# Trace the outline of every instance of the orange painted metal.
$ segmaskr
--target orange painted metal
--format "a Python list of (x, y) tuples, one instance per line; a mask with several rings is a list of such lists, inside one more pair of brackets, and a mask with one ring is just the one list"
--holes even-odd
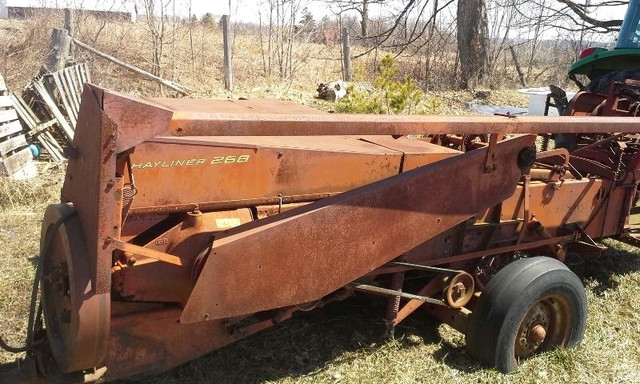
[[(277, 218), (270, 218), (248, 228), (240, 227), (227, 236), (215, 240), (208, 259), (181, 316), (181, 321), (187, 323), (240, 315), (319, 299), (425, 241), (466, 220), (483, 210), (498, 203), (512, 194), (521, 174), (518, 164), (518, 153), (534, 144), (534, 136), (525, 136), (496, 144), (494, 161), (500, 165), (500, 170), (485, 174), (483, 162), (489, 149), (474, 151), (410, 171), (283, 214)], [(429, 198), (426, 191), (434, 195), (448, 196), (446, 200)], [(330, 234), (313, 228), (337, 228)], [(244, 280), (243, 289), (237, 290), (236, 283)], [(455, 173), (456, 179), (449, 177)]]
[[(545, 227), (552, 235), (556, 235), (558, 229), (569, 223), (576, 223), (584, 225), (591, 221), (586, 228), (587, 232), (594, 237), (601, 237), (599, 232), (604, 210), (594, 215), (595, 210), (604, 199), (602, 192), (609, 185), (600, 179), (586, 178), (581, 180), (569, 179), (561, 183), (548, 183), (540, 181), (531, 181), (529, 188), (529, 193), (531, 212)], [(513, 196), (505, 200), (502, 205), (502, 220), (516, 219), (523, 216), (523, 206), (522, 201), (523, 187), (519, 184)]]
[(207, 141), (178, 138), (174, 139), (157, 139), (138, 146), (131, 156), (132, 169), (139, 192), (132, 204), (132, 213), (154, 211), (174, 211), (186, 203), (198, 204), (202, 208), (214, 204), (232, 207), (242, 206), (244, 201), (251, 201), (254, 206), (257, 200), (271, 199), (272, 203), (280, 197), (290, 202), (292, 198), (308, 196), (315, 200), (314, 196), (334, 194), (398, 174), (402, 160), (402, 153), (359, 140), (358, 137), (340, 137), (318, 138), (314, 137), (280, 138), (239, 137), (235, 138), (211, 138)]
[(97, 88), (86, 85), (82, 98), (82, 105), (79, 114), (74, 141), (74, 154), (69, 160), (65, 179), (61, 194), (62, 202), (73, 204), (79, 218), (87, 249), (87, 258), (90, 264), (94, 291), (99, 294), (110, 292), (111, 282), (112, 249), (106, 242), (107, 238), (118, 238), (120, 231), (120, 214), (119, 209), (122, 191), (121, 181), (116, 178), (116, 151), (118, 147), (119, 131), (123, 130), (104, 112), (102, 103), (103, 91)]
[(602, 131), (604, 126), (617, 127), (615, 132), (626, 133), (636, 133), (639, 127), (632, 117), (602, 117), (599, 122), (588, 116), (556, 117), (540, 116), (501, 117), (413, 116), (364, 115), (320, 115), (240, 114), (208, 112), (191, 113), (175, 109), (169, 130), (173, 136), (225, 136), (234, 135), (245, 136), (249, 135), (270, 136), (293, 135), (376, 135), (447, 134), (452, 133), (467, 134), (590, 133)]
[(181, 324), (177, 321), (180, 313), (179, 309), (166, 308), (157, 310), (137, 312), (113, 317), (111, 322), (112, 330), (109, 342), (109, 347), (105, 362), (108, 369), (103, 379), (111, 380), (143, 373), (151, 373), (163, 371), (170, 367), (177, 366), (239, 339), (231, 335), (224, 321), (212, 321), (189, 325)]
[(454, 149), (428, 143), (424, 141), (412, 139), (405, 137), (401, 137), (395, 138), (391, 136), (364, 136), (360, 139), (374, 144), (401, 152), (403, 154), (401, 171), (408, 171), (424, 165), (430, 164), (462, 153)]

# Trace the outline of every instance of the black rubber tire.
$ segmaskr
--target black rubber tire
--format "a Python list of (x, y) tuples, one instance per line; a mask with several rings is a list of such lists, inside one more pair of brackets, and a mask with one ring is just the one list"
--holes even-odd
[(586, 91), (598, 93), (603, 94), (608, 94), (610, 84), (616, 81), (621, 82), (627, 79), (640, 80), (640, 69), (624, 69), (626, 70), (613, 71), (605, 74), (596, 78), (589, 83), (585, 88)]
[[(516, 343), (520, 327), (531, 308), (544, 300), (555, 300), (564, 304), (566, 311), (563, 335), (553, 337), (562, 339), (558, 346), (549, 335), (535, 352), (560, 347), (575, 347), (580, 343), (584, 335), (587, 311), (587, 304), (584, 288), (579, 278), (560, 261), (547, 257), (533, 257), (517, 260), (500, 270), (488, 283), (470, 317), (466, 338), (467, 349), (474, 358), (504, 373), (512, 372), (517, 368), (519, 360), (516, 356)], [(552, 313), (552, 316), (562, 319), (562, 315)], [(555, 345), (546, 345), (547, 342)]]

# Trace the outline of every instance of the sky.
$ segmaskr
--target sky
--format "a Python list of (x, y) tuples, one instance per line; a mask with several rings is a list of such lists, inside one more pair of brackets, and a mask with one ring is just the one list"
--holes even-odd
[[(217, 15), (229, 14), (238, 20), (243, 21), (257, 21), (259, 17), (258, 14), (258, 8), (259, 0), (232, 0), (231, 11), (229, 11), (229, 0), (191, 0), (193, 12), (197, 15), (201, 15), (208, 12)], [(325, 4), (318, 1), (310, 1), (307, 7), (313, 15), (315, 19), (320, 19), (325, 15), (330, 14)], [(188, 0), (176, 0), (181, 1), (188, 3)]]
[[(237, 20), (248, 21), (257, 21), (258, 17), (257, 6), (261, 0), (231, 0), (231, 10), (229, 10), (229, 0), (191, 0), (193, 13), (200, 16), (205, 13), (209, 12), (215, 15), (231, 14), (232, 17), (235, 16)], [(612, 8), (606, 7), (593, 13), (595, 18), (609, 19), (614, 18), (622, 19), (626, 6)], [(313, 15), (315, 19), (320, 19), (326, 15), (332, 15), (325, 2), (321, 1), (309, 1), (308, 8)], [(370, 13), (372, 18), (384, 12), (383, 10), (373, 5)], [(184, 2), (184, 8), (188, 9), (187, 5), (189, 0), (175, 0)]]
[[(229, 0), (175, 0), (176, 4), (175, 8), (176, 13), (184, 17), (188, 16), (189, 3), (191, 3), (192, 13), (200, 17), (207, 12), (216, 15), (230, 14), (236, 21), (255, 22), (259, 20), (258, 11), (259, 5), (265, 0), (231, 0), (231, 9), (229, 9)], [(98, 8), (112, 7), (117, 8), (124, 0), (4, 0), (9, 5), (17, 5), (22, 6), (26, 5), (37, 6), (58, 7), (62, 8), (69, 4), (82, 4), (89, 8), (99, 4)], [(307, 7), (317, 21), (327, 15), (332, 15), (326, 1), (316, 0), (307, 0)], [(614, 8), (608, 7), (594, 13), (594, 18), (605, 19), (615, 18), (620, 20), (623, 16), (626, 6)], [(372, 6), (370, 12), (371, 18), (387, 13), (380, 7)], [(132, 6), (133, 0), (128, 0), (129, 8)], [(155, 0), (159, 3), (167, 0)], [(140, 12), (142, 7), (138, 6)], [(143, 0), (138, 0), (139, 4)], [(390, 0), (389, 3), (394, 3)]]

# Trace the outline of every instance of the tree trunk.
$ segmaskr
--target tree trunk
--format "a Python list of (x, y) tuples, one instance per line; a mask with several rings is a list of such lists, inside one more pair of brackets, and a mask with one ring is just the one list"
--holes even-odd
[(488, 27), (486, 7), (486, 0), (459, 0), (457, 11), (457, 33), (458, 51), (460, 63), (460, 69), (459, 86), (465, 89), (473, 87), (478, 80), (482, 79), (485, 71), (487, 58), (488, 34)]
[(361, 25), (361, 34), (363, 38), (368, 36), (369, 13), (369, 0), (363, 0), (362, 3), (362, 7), (361, 18), (362, 16)]

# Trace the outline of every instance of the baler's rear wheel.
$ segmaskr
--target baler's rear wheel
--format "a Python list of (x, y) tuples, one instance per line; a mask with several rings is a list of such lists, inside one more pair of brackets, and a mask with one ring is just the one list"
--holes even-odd
[(43, 261), (42, 287), (43, 305), (47, 337), (53, 357), (60, 371), (67, 373), (100, 366), (105, 355), (109, 334), (110, 308), (110, 293), (95, 294), (92, 289), (90, 266), (85, 243), (78, 218), (73, 207), (65, 204), (56, 204), (48, 207), (45, 213), (41, 235), (41, 249)]
[(583, 286), (578, 277), (559, 261), (548, 257), (532, 257), (518, 260), (508, 265), (498, 272), (488, 283), (471, 315), (466, 336), (468, 350), (473, 357), (506, 373), (516, 369), (520, 361), (536, 353), (559, 347), (573, 347), (580, 343), (584, 334), (586, 322), (586, 297)]

